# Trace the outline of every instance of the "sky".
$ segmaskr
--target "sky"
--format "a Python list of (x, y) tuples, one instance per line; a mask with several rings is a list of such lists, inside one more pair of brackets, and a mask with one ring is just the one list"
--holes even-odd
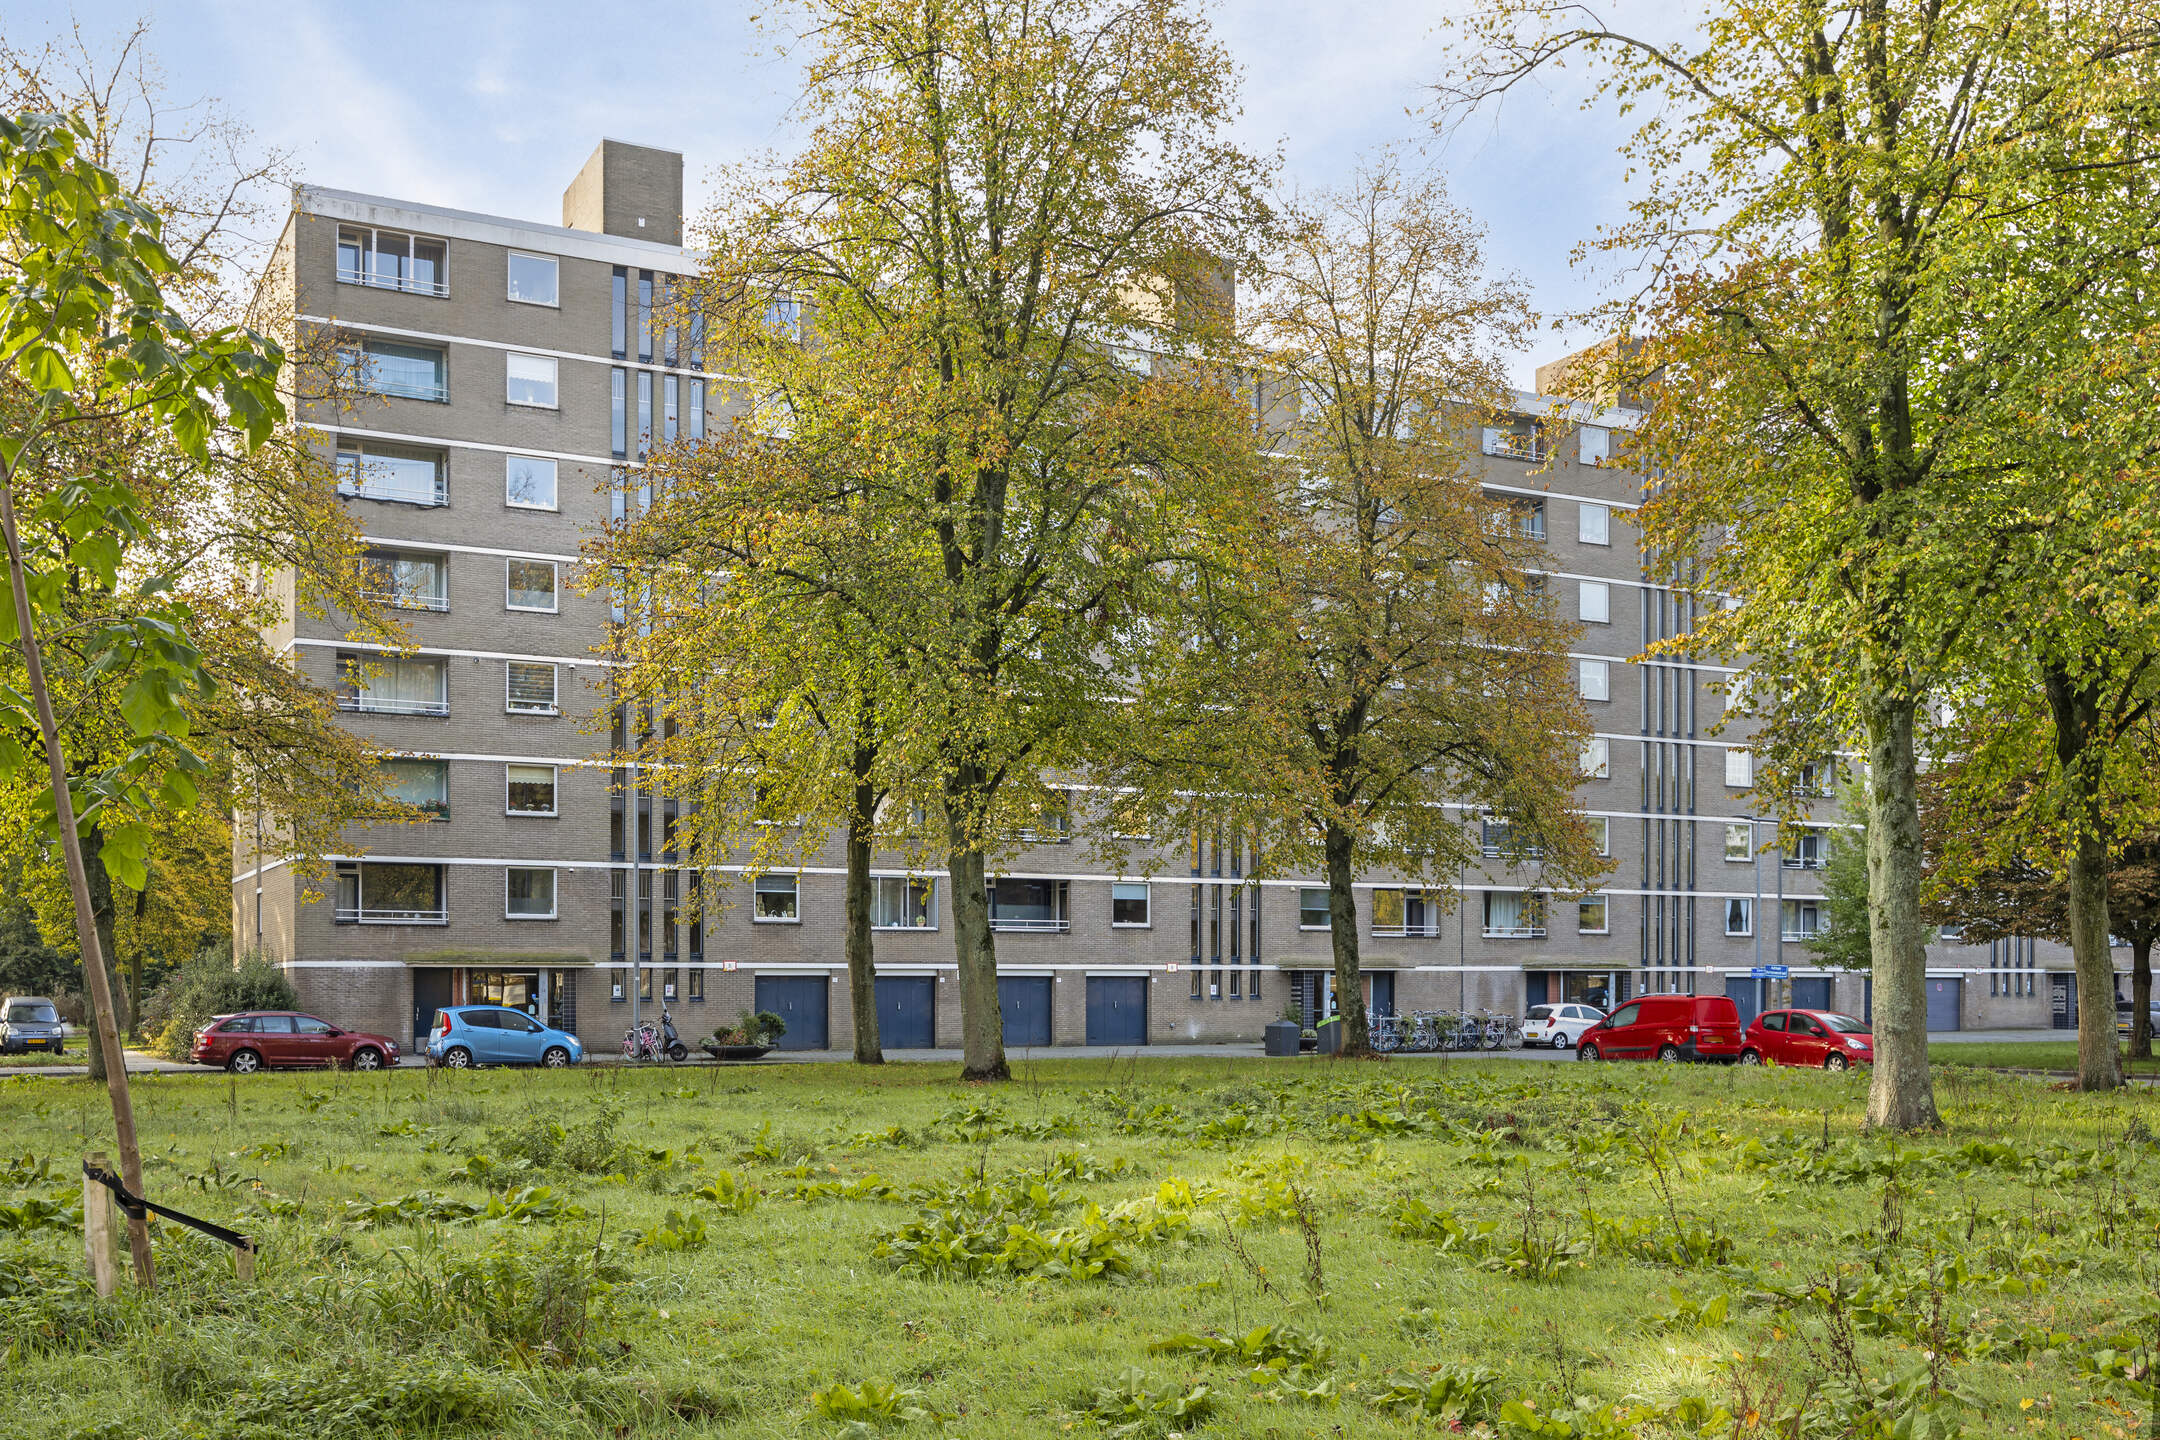
[[(561, 192), (603, 135), (684, 152), (688, 211), (695, 216), (713, 168), (788, 145), (797, 72), (758, 15), (770, 6), (731, 0), (653, 8), (522, 0), (373, 0), (362, 6), (283, 0), (11, 0), (0, 33), (18, 51), (65, 35), (75, 22), (95, 48), (144, 18), (170, 100), (217, 100), (314, 184), (551, 223), (559, 221)], [(1305, 189), (1331, 184), (1363, 154), (1392, 143), (1409, 144), (1446, 175), (1452, 195), (1487, 226), (1490, 261), (1523, 276), (1547, 325), (1511, 365), (1516, 383), (1528, 387), (1535, 367), (1597, 337), (1563, 322), (1601, 297), (1611, 272), (1570, 265), (1573, 249), (1624, 212), (1619, 120), (1608, 107), (1583, 108), (1582, 71), (1522, 92), (1442, 142), (1423, 107), (1447, 55), (1447, 17), (1478, 0), (1219, 0), (1210, 10), (1219, 35), (1244, 71), (1240, 139), (1257, 150), (1282, 153), (1284, 183)], [(1683, 0), (1616, 0), (1606, 19), (1665, 36), (1684, 22)]]

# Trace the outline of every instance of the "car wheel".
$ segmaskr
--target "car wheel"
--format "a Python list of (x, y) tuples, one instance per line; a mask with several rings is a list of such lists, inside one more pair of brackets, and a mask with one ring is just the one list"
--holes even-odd
[(442, 1062), (445, 1067), (457, 1069), (470, 1068), (472, 1064), (471, 1052), (463, 1046), (453, 1046), (444, 1053)]
[(1825, 1058), (1824, 1067), (1827, 1071), (1836, 1072), (1847, 1070), (1849, 1063), (1847, 1057), (1841, 1054), (1833, 1053)]
[(1743, 1051), (1738, 1058), (1738, 1064), (1749, 1066), (1760, 1066), (1762, 1062), (1762, 1057), (1756, 1050), (1749, 1049)]
[(1677, 1063), (1683, 1058), (1679, 1047), (1668, 1044), (1660, 1047), (1656, 1057), (1662, 1062)]
[(565, 1068), (570, 1062), (569, 1052), (564, 1048), (559, 1046), (547, 1048), (541, 1059), (541, 1065), (545, 1068)]
[(1597, 1062), (1600, 1058), (1600, 1049), (1596, 1043), (1579, 1043), (1576, 1049), (1576, 1057), (1579, 1062)]
[(225, 1067), (230, 1072), (242, 1074), (255, 1073), (263, 1068), (262, 1058), (258, 1053), (250, 1049), (241, 1049), (235, 1051), (227, 1060)]
[(372, 1047), (362, 1047), (354, 1052), (350, 1062), (351, 1069), (358, 1071), (374, 1071), (383, 1068), (383, 1059), (381, 1053)]

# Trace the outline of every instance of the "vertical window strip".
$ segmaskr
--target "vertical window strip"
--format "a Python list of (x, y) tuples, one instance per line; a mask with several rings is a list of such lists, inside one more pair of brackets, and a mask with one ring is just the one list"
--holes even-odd
[(640, 271), (638, 294), (638, 348), (637, 357), (640, 361), (649, 362), (653, 359), (653, 321), (654, 279), (651, 271)]
[(627, 324), (627, 269), (616, 265), (611, 274), (610, 353), (615, 359), (626, 358)]

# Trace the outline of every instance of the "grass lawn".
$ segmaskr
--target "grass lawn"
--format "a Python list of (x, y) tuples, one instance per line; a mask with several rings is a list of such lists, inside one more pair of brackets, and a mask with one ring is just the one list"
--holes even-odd
[(14, 1053), (0, 1053), (0, 1069), (33, 1066), (63, 1064), (81, 1064), (86, 1062), (87, 1054), (86, 1041), (76, 1040), (69, 1044), (66, 1050), (58, 1055), (44, 1049)]
[(0, 1215), (0, 1434), (48, 1437), (917, 1436), (1427, 1436), (1459, 1427), (1508, 1437), (2142, 1435), (2160, 1313), (2160, 1101), (2148, 1091), (2088, 1098), (1973, 1069), (1940, 1077), (1947, 1134), (1894, 1143), (1862, 1134), (1865, 1076), (1653, 1066), (1144, 1060), (1039, 1063), (1006, 1088), (960, 1087), (948, 1065), (224, 1077), (137, 1077), (135, 1091), (154, 1198), (259, 1235), (264, 1251), (252, 1288), (236, 1285), (227, 1251), (166, 1224), (157, 1226), (161, 1289), (99, 1305), (86, 1289), (78, 1217), (33, 1202), (75, 1203), (79, 1156), (110, 1147), (103, 1093), (78, 1080), (0, 1079)]
[[(2077, 1063), (2077, 1045), (2074, 1039), (2063, 1040), (1955, 1043), (1935, 1043), (1930, 1045), (1931, 1060), (1938, 1064), (1958, 1064), (2074, 1071)], [(2136, 1075), (2160, 1075), (2160, 1060), (2149, 1059), (2133, 1060), (2124, 1058), (2125, 1073)]]

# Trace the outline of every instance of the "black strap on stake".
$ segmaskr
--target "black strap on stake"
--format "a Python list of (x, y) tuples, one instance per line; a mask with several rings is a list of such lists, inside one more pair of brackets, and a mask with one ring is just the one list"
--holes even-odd
[(139, 1219), (151, 1212), (181, 1224), (236, 1248), (253, 1253), (256, 1248), (251, 1237), (208, 1221), (193, 1217), (134, 1195), (126, 1189), (120, 1177), (84, 1161), (83, 1168), (85, 1177), (111, 1190), (122, 1210), (132, 1218)]

